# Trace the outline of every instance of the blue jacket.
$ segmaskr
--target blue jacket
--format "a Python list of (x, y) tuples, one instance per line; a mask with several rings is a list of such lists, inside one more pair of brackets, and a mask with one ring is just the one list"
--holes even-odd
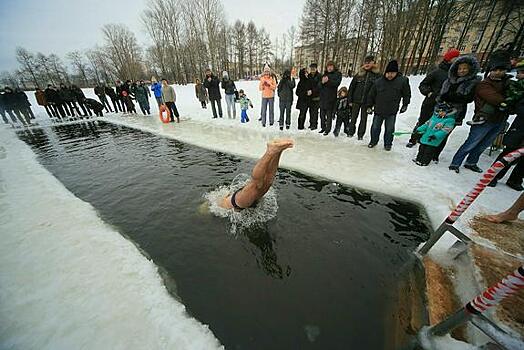
[(420, 143), (425, 145), (437, 147), (440, 145), (445, 138), (453, 129), (455, 125), (455, 119), (457, 111), (454, 110), (443, 117), (441, 117), (436, 113), (434, 113), (428, 122), (417, 128), (417, 132), (423, 134), (420, 140)]
[(152, 84), (151, 89), (154, 93), (154, 95), (157, 99), (157, 97), (162, 97), (162, 87), (160, 83), (157, 82)]

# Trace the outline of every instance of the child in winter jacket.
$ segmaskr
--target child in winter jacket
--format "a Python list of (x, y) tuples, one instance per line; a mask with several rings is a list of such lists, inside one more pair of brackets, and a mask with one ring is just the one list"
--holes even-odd
[(249, 122), (249, 117), (248, 119), (247, 111), (249, 107), (253, 108), (253, 105), (248, 97), (245, 94), (243, 89), (239, 90), (239, 99), (236, 101), (240, 104), (241, 112), (241, 123), (244, 123)]
[(417, 132), (421, 134), (419, 151), (415, 160), (415, 163), (420, 166), (428, 166), (440, 144), (453, 129), (455, 125), (455, 121), (457, 110), (447, 103), (438, 103), (432, 116), (428, 122), (417, 128)]
[(350, 120), (351, 108), (349, 102), (348, 95), (348, 91), (346, 87), (341, 87), (338, 92), (336, 112), (336, 124), (334, 132), (334, 136), (338, 138), (342, 124), (344, 124), (344, 133), (350, 138)]

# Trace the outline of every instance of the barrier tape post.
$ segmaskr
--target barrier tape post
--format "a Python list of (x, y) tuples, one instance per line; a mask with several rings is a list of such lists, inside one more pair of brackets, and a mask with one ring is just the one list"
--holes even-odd
[(497, 161), (486, 171), (473, 189), (468, 193), (448, 216), (435, 232), (433, 232), (428, 240), (417, 252), (423, 255), (426, 254), (431, 248), (441, 237), (447, 230), (458, 238), (462, 240), (469, 240), (466, 236), (457, 229), (452, 226), (458, 219), (468, 208), (478, 196), (482, 193), (485, 188), (502, 169), (524, 155), (524, 148), (521, 148), (510, 153), (503, 157), (502, 161)]
[(482, 293), (469, 302), (462, 308), (446, 319), (438, 324), (429, 328), (428, 334), (432, 336), (443, 336), (462, 324), (470, 320), (473, 316), (481, 314), (488, 309), (497, 306), (504, 299), (514, 294), (519, 290), (524, 288), (524, 266), (521, 266), (512, 273), (494, 285), (488, 288)]

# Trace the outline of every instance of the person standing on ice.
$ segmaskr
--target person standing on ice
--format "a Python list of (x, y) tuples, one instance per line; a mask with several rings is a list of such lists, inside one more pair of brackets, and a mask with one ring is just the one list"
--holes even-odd
[(200, 102), (203, 109), (207, 109), (208, 96), (206, 88), (203, 85), (200, 80), (200, 79), (197, 78), (195, 82), (195, 93), (196, 97), (199, 101)]
[(85, 99), (85, 95), (81, 89), (77, 86), (72, 84), (71, 89), (71, 90), (74, 96), (75, 100), (83, 111), (83, 117), (92, 116), (92, 113), (90, 109), (86, 107), (84, 103)]
[(150, 94), (149, 90), (145, 85), (143, 80), (140, 80), (139, 82), (134, 89), (134, 91), (135, 97), (143, 114), (146, 115), (150, 115), (150, 109), (149, 98), (151, 94)]
[(278, 167), (282, 152), (288, 148), (292, 148), (294, 144), (293, 140), (285, 139), (271, 141), (267, 144), (267, 148), (265, 153), (257, 163), (253, 169), (250, 181), (242, 188), (220, 199), (219, 206), (225, 209), (231, 209), (239, 211), (256, 206), (257, 202), (269, 191), (274, 180)]
[(120, 80), (117, 80), (115, 84), (116, 97), (117, 97), (116, 101), (118, 104), (122, 113), (125, 113), (126, 111), (125, 104), (122, 92), (125, 91), (122, 89), (124, 89), (123, 85)]
[(151, 80), (152, 84), (151, 86), (151, 90), (153, 91), (157, 104), (159, 107), (163, 104), (162, 95), (162, 85), (157, 81), (155, 77), (152, 77)]
[[(399, 71), (397, 60), (393, 60), (388, 63), (383, 76), (375, 81), (369, 93), (366, 104), (368, 107), (367, 113), (370, 114), (374, 111), (374, 115), (371, 130), (371, 140), (368, 147), (373, 149), (378, 143), (383, 123), (385, 123), (384, 142), (384, 147), (386, 151), (391, 151), (394, 136), (396, 117), (398, 112), (403, 113), (407, 110), (411, 97), (410, 87), (408, 78), (402, 75)], [(402, 99), (402, 106), (399, 112), (399, 104)]]
[(105, 108), (106, 113), (107, 112), (113, 112), (109, 103), (106, 96), (106, 88), (104, 83), (99, 83), (94, 89), (95, 94), (99, 99)]
[(106, 95), (109, 96), (110, 99), (112, 103), (113, 107), (115, 113), (122, 112), (119, 100), (117, 95), (114, 89), (111, 87), (104, 84), (104, 90)]
[(176, 94), (174, 88), (170, 86), (167, 79), (163, 78), (162, 81), (162, 98), (167, 108), (169, 109), (171, 118), (170, 119), (171, 122), (174, 122), (174, 116), (177, 120), (177, 123), (180, 123), (179, 113), (176, 106)]
[(293, 102), (293, 90), (295, 87), (295, 78), (291, 76), (291, 69), (285, 70), (281, 79), (278, 85), (277, 92), (278, 90), (280, 112), (279, 123), (280, 130), (283, 130), (285, 122), (286, 129), (290, 129), (291, 121), (291, 110)]
[(309, 103), (308, 107), (310, 119), (309, 120), (309, 130), (316, 130), (318, 126), (318, 121), (320, 98), (320, 94), (319, 89), (321, 77), (320, 73), (318, 71), (318, 65), (315, 63), (311, 63), (309, 67), (309, 71), (308, 78), (310, 81), (310, 90), (307, 90), (307, 96), (309, 96)]
[(461, 53), (457, 49), (451, 48), (443, 55), (443, 60), (437, 67), (437, 68), (428, 73), (419, 85), (419, 90), (425, 97), (422, 103), (418, 119), (410, 139), (405, 147), (411, 148), (415, 146), (420, 135), (416, 130), (422, 125), (424, 124), (432, 117), (434, 108), (437, 102), (436, 100), (444, 82), (448, 77), (448, 72), (452, 64)]
[[(221, 119), (223, 116), (221, 102), (220, 83), (219, 79), (212, 73), (211, 69), (206, 69), (205, 74), (204, 86), (208, 91), (208, 96), (212, 107), (213, 119), (216, 119), (219, 116)], [(218, 110), (218, 116), (217, 115), (217, 108)]]
[[(440, 94), (437, 98), (437, 102), (443, 101), (452, 105), (457, 111), (455, 122), (455, 126), (462, 126), (467, 110), (467, 104), (474, 100), (476, 86), (480, 80), (477, 75), (480, 70), (480, 67), (476, 59), (472, 56), (461, 56), (455, 60), (448, 73), (448, 77), (444, 82), (441, 89)], [(434, 153), (433, 161), (438, 163), (440, 155), (446, 144), (449, 137), (449, 133), (441, 143)]]
[[(375, 63), (375, 59), (373, 55), (368, 55), (364, 60), (364, 62), (359, 71), (352, 80), (349, 87), (348, 97), (351, 108), (351, 113), (349, 131), (350, 137), (354, 136), (355, 132), (357, 133), (358, 140), (362, 140), (367, 130), (367, 107), (365, 103), (369, 92), (375, 80), (377, 80), (381, 75), (378, 67)], [(358, 127), (358, 131), (356, 126), (359, 115), (360, 113), (360, 121)]]
[(53, 85), (49, 84), (48, 85), (47, 87), (44, 91), (45, 96), (48, 103), (51, 107), (51, 109), (55, 111), (54, 115), (58, 118), (61, 119), (66, 117), (66, 114), (63, 107), (63, 102), (57, 90)]
[(459, 169), (465, 159), (465, 168), (478, 173), (484, 172), (477, 164), (483, 151), (492, 144), (494, 140), (504, 127), (508, 114), (504, 105), (502, 105), (505, 101), (507, 90), (510, 84), (511, 77), (505, 73), (511, 68), (508, 54), (508, 57), (499, 57), (492, 61), (487, 77), (476, 86), (475, 95), (475, 110), (473, 118), (474, 123), (471, 127), (468, 137), (455, 154), (449, 167), (449, 170), (459, 173)]
[(66, 114), (71, 117), (75, 117), (76, 116), (75, 111), (76, 109), (77, 114), (80, 115), (80, 111), (77, 106), (75, 100), (74, 95), (72, 89), (63, 84), (64, 83), (60, 84), (60, 88), (59, 93), (60, 97), (64, 103)]
[[(44, 91), (39, 88), (36, 88), (35, 94), (35, 98), (37, 102), (37, 104), (44, 107), (49, 117), (50, 118), (51, 118), (55, 117), (46, 99)], [(4, 116), (4, 120), (6, 120), (5, 118)]]
[(305, 126), (305, 122), (308, 109), (310, 102), (310, 95), (308, 95), (308, 91), (312, 90), (311, 84), (311, 80), (308, 79), (307, 74), (307, 68), (302, 68), (299, 72), (299, 80), (296, 91), (296, 95), (298, 96), (296, 107), (299, 111), (298, 124), (298, 130), (303, 130)]
[(320, 133), (326, 136), (331, 132), (332, 122), (335, 117), (335, 112), (337, 101), (337, 97), (338, 87), (341, 83), (342, 79), (342, 75), (336, 67), (334, 61), (328, 61), (326, 65), (326, 69), (321, 79), (319, 87), (320, 97), (320, 114), (321, 128)]
[(259, 85), (259, 89), (262, 93), (261, 116), (262, 126), (266, 128), (267, 116), (267, 111), (269, 107), (269, 123), (271, 127), (274, 123), (274, 97), (275, 91), (277, 86), (275, 78), (271, 75), (271, 71), (270, 66), (266, 64), (264, 68), (263, 74), (260, 79)]
[(231, 118), (236, 119), (236, 113), (235, 100), (237, 96), (237, 90), (234, 82), (229, 76), (227, 71), (223, 71), (223, 76), (221, 84), (222, 89), (224, 89), (226, 105), (228, 117), (230, 120)]
[(348, 95), (348, 91), (346, 87), (339, 88), (336, 106), (336, 123), (334, 131), (334, 136), (338, 138), (342, 125), (344, 127), (343, 131), (349, 138), (350, 136), (349, 121), (351, 112), (351, 108), (349, 102)]

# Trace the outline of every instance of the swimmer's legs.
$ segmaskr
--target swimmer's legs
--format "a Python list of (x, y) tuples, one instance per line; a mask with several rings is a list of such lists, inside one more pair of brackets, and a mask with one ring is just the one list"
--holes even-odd
[[(284, 150), (293, 147), (293, 141), (291, 140), (281, 139), (283, 140), (275, 140), (268, 143), (266, 152), (253, 168), (251, 179), (248, 183), (242, 190), (238, 192), (235, 198), (237, 205), (243, 208), (248, 208), (259, 199), (264, 196), (270, 188), (274, 180), (278, 167), (281, 155)], [(231, 196), (229, 196), (223, 200), (222, 206), (228, 208), (232, 208), (231, 201)]]
[(509, 209), (501, 213), (494, 215), (488, 215), (483, 218), (493, 223), (501, 223), (503, 222), (517, 220), (519, 215), (524, 209), (524, 194), (521, 194), (519, 198), (515, 202)]

